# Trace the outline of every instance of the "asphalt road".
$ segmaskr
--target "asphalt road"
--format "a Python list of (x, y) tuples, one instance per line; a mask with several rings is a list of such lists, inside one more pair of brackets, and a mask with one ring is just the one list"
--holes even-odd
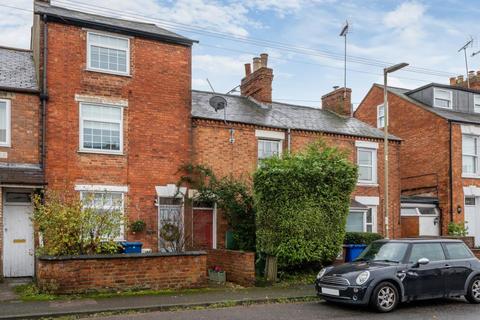
[(363, 308), (334, 305), (323, 302), (272, 304), (257, 305), (215, 309), (195, 310), (168, 312), (155, 312), (112, 316), (94, 319), (111, 320), (115, 319), (148, 320), (181, 320), (218, 320), (225, 319), (232, 320), (237, 319), (260, 320), (292, 320), (335, 319), (350, 320), (367, 319), (372, 320), (376, 319), (401, 320), (441, 320), (445, 319), (460, 320), (480, 320), (480, 305), (472, 305), (462, 300), (436, 300), (418, 302), (402, 305), (394, 312), (386, 314), (379, 314)]

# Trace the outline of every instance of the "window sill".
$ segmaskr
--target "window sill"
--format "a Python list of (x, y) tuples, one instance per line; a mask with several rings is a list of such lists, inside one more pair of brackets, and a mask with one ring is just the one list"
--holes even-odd
[(470, 175), (462, 174), (462, 178), (469, 179), (480, 179), (480, 175)]
[(359, 182), (355, 185), (365, 187), (377, 187), (379, 186), (378, 183), (371, 183), (363, 182)]
[(77, 151), (78, 153), (93, 154), (106, 155), (119, 156), (123, 156), (126, 155), (122, 152), (109, 152), (105, 151), (89, 150), (85, 150), (81, 149)]
[(132, 78), (132, 75), (129, 73), (124, 73), (111, 71), (99, 69), (87, 68), (86, 67), (85, 71), (90, 72), (101, 73), (110, 75), (119, 76), (130, 78)]
[(11, 148), (11, 144), (0, 144), (0, 148)]

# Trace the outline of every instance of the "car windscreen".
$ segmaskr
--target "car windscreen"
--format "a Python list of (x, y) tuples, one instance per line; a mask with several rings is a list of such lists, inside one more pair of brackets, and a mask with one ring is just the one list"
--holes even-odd
[(373, 242), (359, 255), (356, 261), (377, 261), (398, 262), (402, 261), (404, 257), (408, 247), (408, 243), (394, 242)]

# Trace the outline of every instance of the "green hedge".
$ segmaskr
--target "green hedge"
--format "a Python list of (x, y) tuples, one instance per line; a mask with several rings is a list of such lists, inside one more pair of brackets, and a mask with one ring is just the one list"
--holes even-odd
[(365, 244), (367, 245), (376, 240), (379, 240), (384, 238), (379, 234), (377, 233), (365, 232), (346, 232), (344, 242), (344, 244)]
[(279, 268), (287, 268), (315, 262), (324, 262), (331, 261), (336, 257), (344, 239), (346, 219), (349, 211), (350, 195), (355, 187), (357, 179), (357, 167), (349, 161), (347, 154), (335, 148), (328, 147), (321, 143), (316, 143), (308, 148), (305, 152), (293, 154), (286, 154), (281, 158), (276, 157), (264, 160), (254, 175), (254, 193), (257, 212), (256, 220), (257, 228), (257, 250), (268, 255), (278, 257)]

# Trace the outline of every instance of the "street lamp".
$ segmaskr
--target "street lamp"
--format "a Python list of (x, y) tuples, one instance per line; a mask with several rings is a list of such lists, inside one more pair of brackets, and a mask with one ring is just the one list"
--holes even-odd
[(384, 69), (384, 193), (385, 191), (384, 200), (384, 216), (385, 234), (385, 238), (389, 239), (389, 214), (388, 205), (389, 201), (388, 174), (389, 170), (388, 165), (388, 125), (389, 121), (388, 114), (387, 86), (387, 77), (389, 73), (392, 73), (409, 65), (408, 63), (401, 63), (385, 68)]

